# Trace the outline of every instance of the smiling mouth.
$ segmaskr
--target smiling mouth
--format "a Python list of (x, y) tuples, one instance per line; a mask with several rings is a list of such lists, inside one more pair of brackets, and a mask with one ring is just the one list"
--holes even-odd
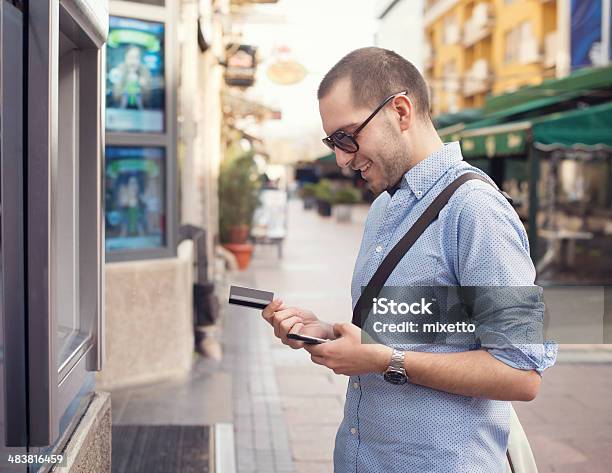
[(366, 165), (359, 168), (358, 168), (361, 172), (361, 177), (365, 179), (368, 172), (372, 165), (372, 162), (370, 162), (366, 164)]

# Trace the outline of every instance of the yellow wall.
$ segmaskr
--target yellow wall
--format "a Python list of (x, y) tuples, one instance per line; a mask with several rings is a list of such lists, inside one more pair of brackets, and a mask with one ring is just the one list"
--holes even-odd
[[(531, 22), (533, 35), (538, 42), (540, 53), (544, 55), (544, 38), (550, 32), (556, 30), (556, 2), (552, 1), (545, 3), (535, 0), (516, 0), (507, 6), (503, 0), (495, 0), (496, 21), (493, 36), (493, 41), (496, 46), (493, 50), (493, 65), (495, 73), (495, 79), (492, 93), (497, 94), (515, 90), (524, 85), (541, 83), (546, 75), (546, 71), (541, 60), (535, 63), (527, 64), (505, 64), (504, 59), (506, 47), (506, 41), (505, 36), (508, 31), (526, 21)], [(554, 76), (554, 71), (550, 71), (550, 76)]]
[[(456, 6), (450, 9), (426, 30), (426, 35), (433, 40), (431, 43), (433, 58), (433, 68), (429, 70), (429, 77), (432, 90), (434, 105), (434, 113), (439, 113), (440, 110), (448, 110), (450, 105), (448, 95), (445, 89), (445, 82), (449, 77), (445, 77), (444, 68), (451, 61), (455, 61), (456, 72), (458, 77), (463, 76), (465, 69), (465, 56), (463, 53), (463, 47), (460, 41), (455, 44), (444, 44), (444, 23), (445, 19), (454, 15), (460, 28), (465, 23), (465, 10), (461, 1)], [(464, 101), (459, 93), (458, 102), (458, 107), (464, 108)]]
[[(524, 85), (540, 83), (544, 78), (554, 76), (554, 68), (546, 69), (542, 63), (544, 52), (544, 39), (547, 34), (556, 30), (556, 0), (517, 0), (507, 5), (504, 0), (458, 0), (452, 7), (441, 15), (425, 28), (425, 37), (429, 39), (432, 51), (433, 62), (432, 67), (426, 67), (425, 73), (432, 90), (432, 106), (434, 115), (449, 112), (448, 92), (446, 90), (444, 67), (451, 60), (455, 61), (457, 75), (462, 79), (473, 63), (479, 59), (488, 59), (491, 77), (489, 89), (485, 92), (466, 97), (460, 88), (457, 103), (460, 108), (483, 106), (488, 93), (496, 94), (514, 90)], [(470, 18), (474, 6), (483, 1), (492, 5), (494, 18), (491, 34), (469, 47), (465, 47), (460, 41), (454, 45), (443, 44), (445, 18), (455, 14), (463, 36), (465, 22)], [(524, 21), (530, 21), (533, 35), (536, 39), (541, 56), (539, 62), (528, 64), (513, 63), (509, 64), (504, 62), (506, 47), (506, 33)]]

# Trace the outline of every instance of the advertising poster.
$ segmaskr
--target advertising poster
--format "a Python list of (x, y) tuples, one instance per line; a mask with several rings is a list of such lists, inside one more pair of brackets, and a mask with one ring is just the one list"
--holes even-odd
[(106, 179), (105, 196), (106, 251), (133, 249), (160, 248), (165, 244), (165, 162), (164, 149), (159, 147), (107, 146), (105, 172)]
[(225, 76), (225, 80), (228, 85), (242, 87), (249, 87), (254, 84), (256, 67), (256, 55), (257, 49), (251, 45), (229, 45), (226, 52), (227, 56), (227, 64)]
[(111, 16), (107, 43), (106, 72), (106, 131), (123, 132), (142, 132), (159, 133), (164, 132), (165, 101), (164, 66), (164, 24), (136, 19)]
[[(571, 20), (571, 64), (572, 70), (583, 67), (604, 65), (609, 62), (610, 58), (604, 57), (603, 39), (605, 35), (603, 33), (603, 27), (604, 23), (602, 15), (605, 3), (601, 0), (571, 0), (571, 12), (570, 16)], [(612, 14), (609, 10), (604, 13), (610, 17)]]

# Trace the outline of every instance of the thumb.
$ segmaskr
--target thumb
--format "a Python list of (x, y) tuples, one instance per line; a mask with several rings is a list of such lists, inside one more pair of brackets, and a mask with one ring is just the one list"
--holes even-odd
[(344, 335), (346, 333), (347, 329), (347, 324), (345, 323), (335, 323), (333, 326), (333, 330), (335, 337), (340, 337)]
[(289, 332), (290, 333), (299, 334), (304, 326), (304, 324), (300, 322), (296, 322), (298, 323), (295, 323)]

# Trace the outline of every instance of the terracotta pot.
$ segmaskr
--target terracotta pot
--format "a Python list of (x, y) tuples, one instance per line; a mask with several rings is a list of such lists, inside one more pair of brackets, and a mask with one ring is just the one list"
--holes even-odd
[(249, 226), (245, 224), (243, 225), (229, 227), (229, 239), (230, 243), (241, 244), (246, 242), (248, 238), (249, 234)]
[(229, 243), (222, 246), (230, 251), (235, 256), (240, 270), (245, 270), (249, 265), (253, 250), (253, 245), (246, 243)]

